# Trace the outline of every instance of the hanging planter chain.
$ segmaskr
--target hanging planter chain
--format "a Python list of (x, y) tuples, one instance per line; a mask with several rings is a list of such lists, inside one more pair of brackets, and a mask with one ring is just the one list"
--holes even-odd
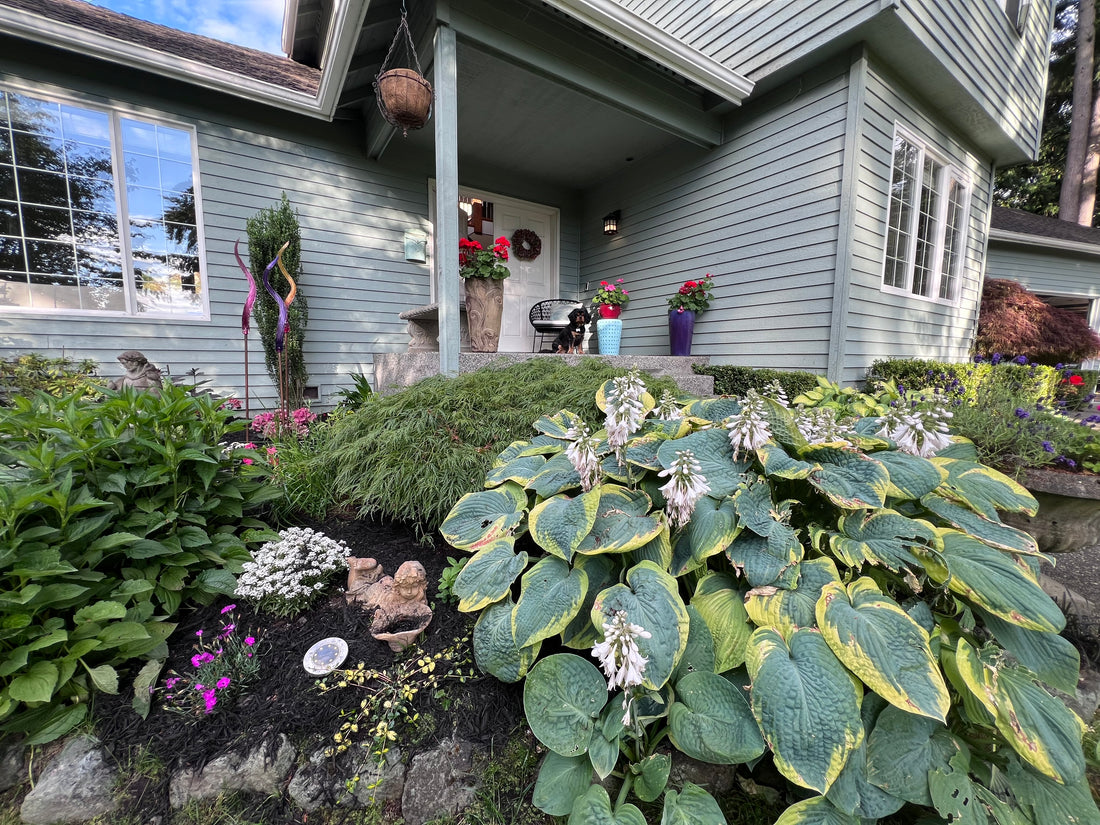
[[(408, 128), (417, 129), (423, 127), (430, 117), (433, 97), (431, 84), (423, 77), (416, 50), (408, 24), (406, 10), (402, 2), (402, 13), (399, 25), (379, 73), (374, 82), (374, 86), (380, 112), (387, 122), (402, 129), (403, 136), (407, 137)], [(403, 45), (406, 55), (406, 63), (412, 63), (414, 68), (388, 68), (400, 44)]]

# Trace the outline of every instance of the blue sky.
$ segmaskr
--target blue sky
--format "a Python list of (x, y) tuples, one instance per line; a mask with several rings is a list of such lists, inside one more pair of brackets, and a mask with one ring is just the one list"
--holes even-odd
[(95, 5), (177, 29), (281, 55), (281, 34), (285, 0), (89, 0)]

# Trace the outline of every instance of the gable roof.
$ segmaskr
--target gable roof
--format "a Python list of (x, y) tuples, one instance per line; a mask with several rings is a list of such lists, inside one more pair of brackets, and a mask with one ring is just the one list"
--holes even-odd
[(0, 32), (109, 61), (202, 85), (220, 91), (318, 115), (317, 104), (322, 75), (319, 70), (279, 56), (158, 25), (76, 0), (0, 0)]
[(990, 240), (1012, 242), (1096, 254), (1100, 254), (1100, 228), (1088, 227), (1050, 217), (1038, 215), (1021, 210), (993, 206), (991, 216)]

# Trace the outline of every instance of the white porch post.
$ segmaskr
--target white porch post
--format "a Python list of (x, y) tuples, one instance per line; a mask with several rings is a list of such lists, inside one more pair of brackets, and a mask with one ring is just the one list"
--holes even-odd
[[(446, 20), (437, 20), (434, 48), (434, 121), (436, 184), (435, 258), (437, 270), (440, 372), (445, 375), (457, 375), (459, 370), (460, 335), (458, 243), (459, 239), (458, 207), (459, 203), (457, 143), (457, 59), (455, 31)], [(441, 11), (447, 7), (441, 3)]]

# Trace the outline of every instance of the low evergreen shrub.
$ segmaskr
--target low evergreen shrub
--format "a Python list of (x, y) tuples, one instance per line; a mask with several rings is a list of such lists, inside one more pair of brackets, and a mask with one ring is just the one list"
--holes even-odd
[(29, 395), (39, 390), (54, 396), (62, 396), (74, 393), (84, 396), (94, 396), (101, 388), (102, 382), (96, 376), (98, 365), (93, 359), (74, 360), (66, 357), (51, 358), (38, 353), (27, 353), (0, 360), (0, 404), (9, 405), (13, 397), (19, 395)]
[[(456, 498), (479, 487), (495, 456), (511, 441), (531, 435), (531, 422), (562, 407), (593, 419), (599, 413), (593, 400), (596, 390), (618, 371), (602, 361), (588, 360), (574, 366), (555, 358), (538, 358), (502, 368), (491, 367), (450, 378), (434, 376), (393, 395), (377, 397), (363, 407), (341, 416), (330, 428), (323, 451), (296, 466), (294, 472), (327, 481), (331, 504), (352, 504), (364, 515), (374, 515), (417, 524), (422, 531), (432, 531), (440, 524)], [(679, 392), (672, 379), (645, 377), (652, 393)], [(278, 468), (288, 484), (296, 483), (289, 468)]]
[[(249, 557), (247, 545), (275, 535), (250, 514), (279, 490), (268, 482), (262, 461), (249, 464), (219, 444), (231, 429), (243, 427), (211, 395), (190, 396), (185, 389), (165, 384), (159, 396), (127, 389), (92, 403), (72, 394), (59, 399), (43, 393), (13, 398), (13, 407), (0, 409), (0, 701), (3, 730), (28, 733), (27, 744), (46, 742), (61, 736), (83, 720), (92, 691), (118, 692), (121, 665), (135, 659), (165, 659), (167, 638), (176, 625), (170, 619), (187, 602), (205, 603), (234, 591), (235, 575)], [(145, 674), (155, 678), (159, 663)]]
[(1016, 396), (1020, 404), (1048, 404), (1058, 396), (1060, 385), (1065, 377), (1062, 370), (1051, 366), (1003, 361), (995, 363), (990, 361), (953, 363), (922, 359), (890, 359), (874, 361), (867, 371), (867, 384), (877, 381), (894, 381), (902, 391), (909, 390), (918, 391), (935, 387), (961, 389), (967, 398), (974, 398), (982, 386), (1002, 385)]
[(696, 374), (711, 375), (715, 378), (715, 394), (741, 396), (751, 389), (761, 392), (767, 391), (774, 382), (778, 382), (789, 399), (815, 388), (817, 378), (816, 374), (803, 371), (784, 371), (728, 365), (693, 365), (693, 370)]

